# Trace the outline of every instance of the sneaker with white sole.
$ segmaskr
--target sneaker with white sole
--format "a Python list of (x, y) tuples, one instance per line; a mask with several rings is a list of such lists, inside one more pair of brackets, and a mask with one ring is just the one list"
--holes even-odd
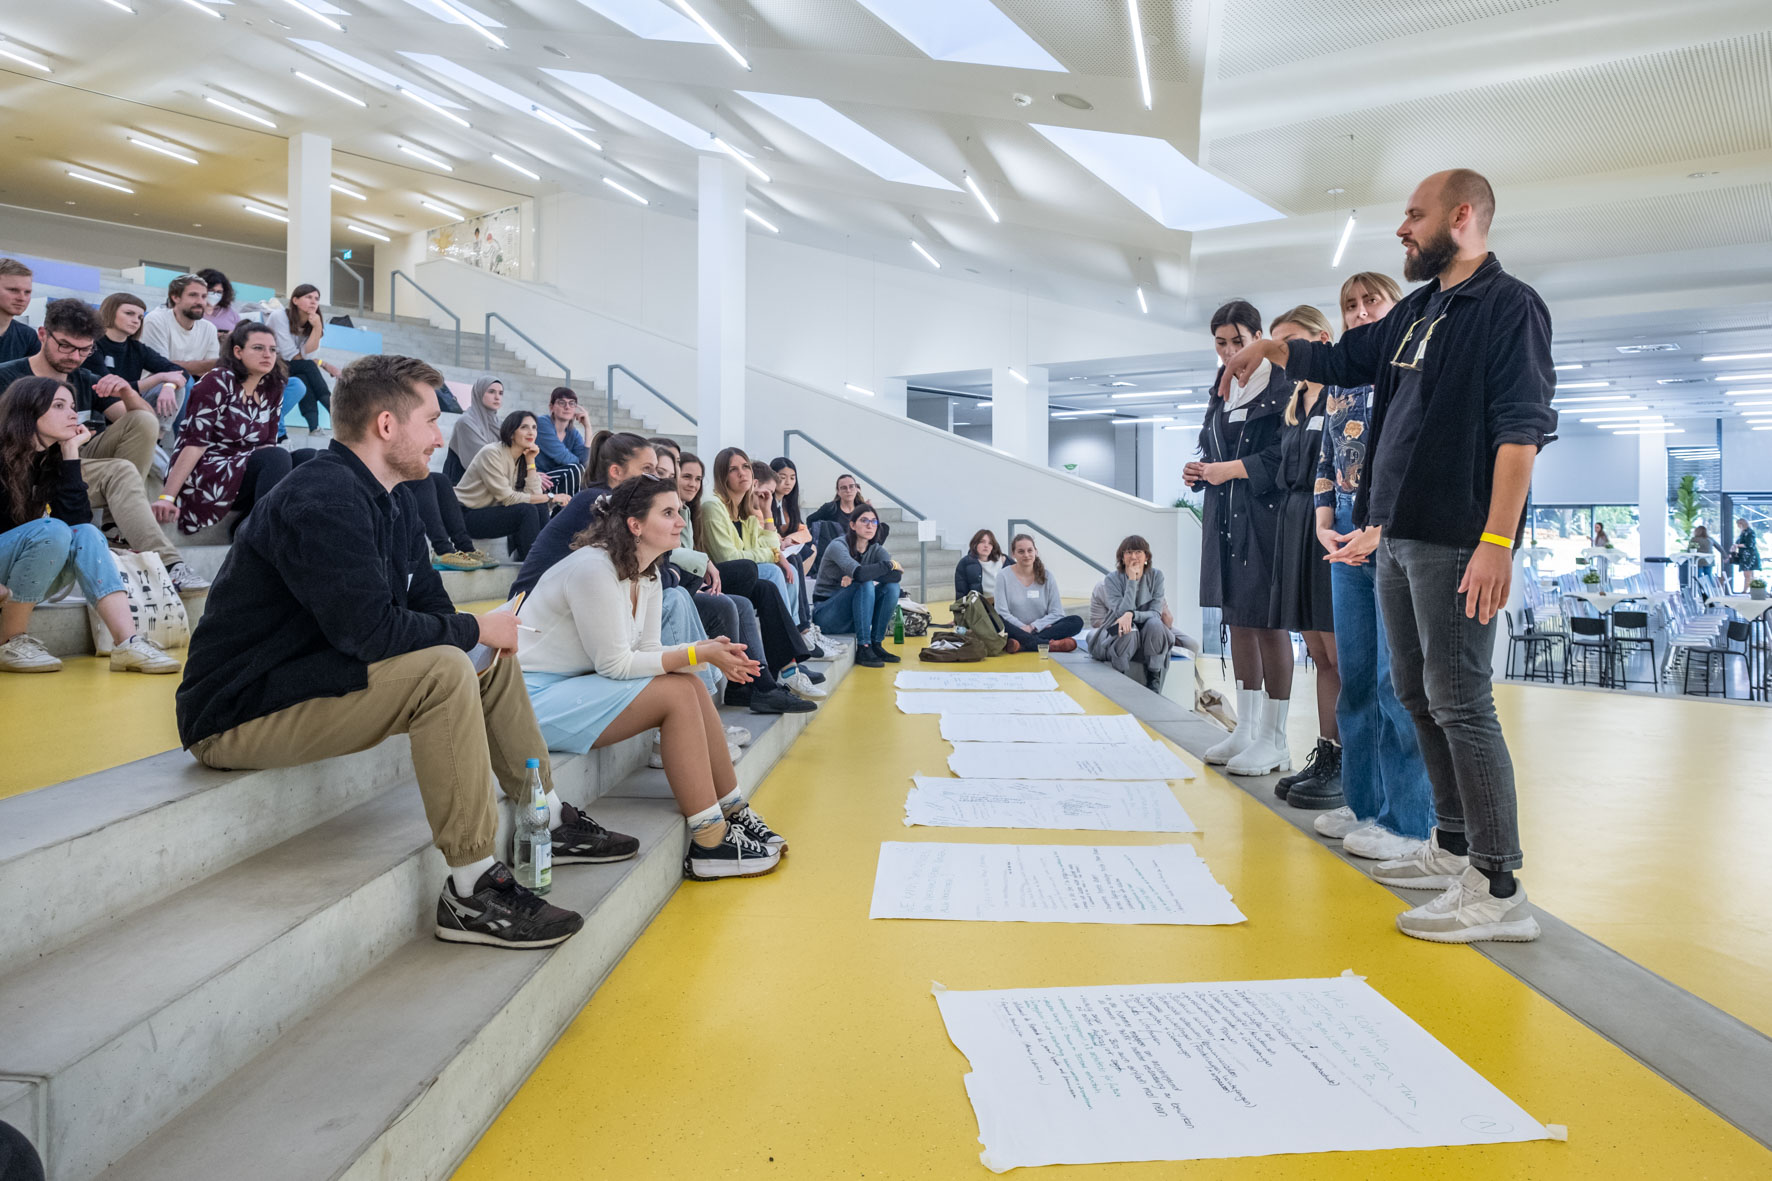
[(1370, 825), (1372, 821), (1363, 821), (1358, 818), (1350, 807), (1343, 806), (1323, 813), (1314, 818), (1313, 826), (1318, 834), (1331, 839), (1342, 839), (1355, 830)]
[(138, 633), (127, 640), (114, 646), (110, 656), (110, 670), (114, 672), (125, 672), (132, 671), (147, 674), (170, 674), (178, 672), (182, 667), (181, 662), (169, 655), (153, 641)]
[(178, 594), (182, 597), (191, 597), (207, 593), (211, 585), (209, 580), (200, 576), (187, 562), (174, 562), (168, 569), (168, 573)]
[(496, 863), (481, 875), (472, 893), (464, 898), (457, 891), (452, 877), (447, 880), (437, 903), (434, 933), (439, 940), (506, 948), (539, 949), (559, 945), (583, 928), (583, 918), (578, 913), (552, 905), (517, 883), (505, 864)]
[(800, 698), (816, 702), (826, 699), (828, 692), (814, 683), (803, 669), (797, 667), (793, 674), (780, 679), (781, 685)]
[(741, 748), (750, 745), (753, 740), (752, 733), (745, 727), (734, 725), (726, 725), (725, 732), (728, 742)]
[(1529, 905), (1525, 889), (1516, 882), (1515, 894), (1506, 898), (1493, 897), (1487, 877), (1475, 867), (1467, 867), (1455, 882), (1438, 897), (1397, 917), (1397, 928), (1407, 935), (1429, 941), (1460, 944), (1481, 941), (1529, 942), (1537, 939), (1542, 931)]
[(52, 654), (34, 637), (25, 632), (0, 645), (0, 671), (20, 673), (44, 673), (58, 671), (63, 667), (63, 662)]
[(632, 859), (637, 853), (639, 842), (637, 838), (608, 830), (569, 803), (563, 803), (561, 824), (551, 830), (552, 865), (585, 864), (600, 864)]
[(1376, 823), (1349, 833), (1342, 840), (1342, 848), (1351, 855), (1377, 861), (1406, 860), (1415, 856), (1426, 842), (1417, 838), (1412, 838), (1392, 832)]
[(751, 838), (761, 844), (780, 853), (786, 854), (789, 845), (786, 839), (767, 825), (757, 813), (747, 805), (726, 817), (729, 824), (738, 826)]
[(1469, 866), (1468, 856), (1448, 853), (1439, 846), (1437, 828), (1432, 837), (1411, 857), (1380, 862), (1370, 871), (1373, 879), (1383, 884), (1404, 889), (1444, 890), (1454, 885)]
[(735, 877), (754, 877), (773, 872), (779, 864), (782, 854), (752, 837), (738, 824), (728, 823), (725, 835), (719, 843), (709, 849), (691, 841), (684, 860), (684, 876), (690, 880), (704, 881)]

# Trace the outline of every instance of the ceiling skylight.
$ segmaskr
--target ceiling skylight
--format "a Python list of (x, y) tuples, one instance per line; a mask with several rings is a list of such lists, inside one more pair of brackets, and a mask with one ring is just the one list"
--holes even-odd
[[(531, 114), (539, 104), (527, 97), (441, 56), (401, 50), (401, 55), (472, 92), (505, 105), (523, 114)], [(587, 125), (550, 108), (545, 108), (559, 121), (574, 129), (588, 130)]]
[(795, 96), (740, 91), (741, 95), (813, 139), (839, 153), (886, 180), (961, 192), (957, 186), (820, 100)]
[(543, 71), (577, 92), (625, 114), (697, 150), (707, 150), (711, 144), (709, 132), (599, 75), (544, 67)]
[(447, 0), (447, 4), (438, 4), (431, 0), (405, 0), (411, 6), (440, 21), (473, 27), (476, 21), (481, 27), (500, 28), (506, 27), (501, 22), (481, 11), (459, 0)]
[(1064, 67), (989, 0), (857, 0), (861, 4), (931, 58), (947, 61), (1061, 72), (1068, 72)]
[(659, 0), (577, 0), (584, 6), (642, 38), (713, 45), (714, 39), (674, 7)]
[(455, 110), (468, 110), (462, 103), (410, 83), (399, 77), (321, 42), (298, 38), (289, 38), (290, 42), (299, 46), (344, 73), (377, 83), (390, 90), (403, 86), (437, 105)]
[(1198, 231), (1278, 219), (1286, 216), (1196, 165), (1167, 141), (1135, 135), (1034, 124), (1030, 127), (1164, 226), (1174, 230)]

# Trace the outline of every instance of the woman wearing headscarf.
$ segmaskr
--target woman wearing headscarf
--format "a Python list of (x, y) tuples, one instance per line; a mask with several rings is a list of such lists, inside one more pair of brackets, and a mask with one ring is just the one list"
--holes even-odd
[(504, 389), (501, 381), (492, 375), (484, 374), (474, 381), (469, 405), (452, 430), (444, 466), (444, 474), (453, 484), (458, 483), (475, 456), (488, 445), (499, 442), (502, 420), (500, 412)]

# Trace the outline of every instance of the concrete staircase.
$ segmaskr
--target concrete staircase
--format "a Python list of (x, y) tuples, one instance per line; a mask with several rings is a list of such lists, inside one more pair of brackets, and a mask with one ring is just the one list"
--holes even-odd
[[(557, 788), (609, 827), (640, 837), (641, 852), (629, 863), (557, 869), (551, 900), (587, 914), (585, 930), (552, 952), (504, 952), (438, 943), (429, 932), (445, 866), (430, 841), (404, 737), (357, 754), (283, 771), (215, 772), (177, 750), (0, 802), (0, 896), (32, 902), (0, 910), (0, 1118), (21, 1128), (41, 1149), (52, 1181), (183, 1181), (249, 1174), (256, 1181), (445, 1178), (679, 883), (687, 833), (661, 772), (645, 769), (649, 734), (608, 749), (553, 760)], [(749, 795), (815, 714), (774, 717), (727, 716), (756, 735), (736, 768)], [(853, 667), (848, 657), (822, 666), (833, 689)]]
[[(899, 508), (884, 502), (876, 505), (877, 514), (882, 522), (892, 527), (885, 544), (892, 555), (904, 568), (902, 593), (913, 598), (919, 598), (919, 563), (920, 549), (917, 539), (917, 521), (913, 518), (907, 518)], [(926, 591), (921, 597), (925, 605), (945, 605), (953, 601), (953, 574), (958, 563), (964, 556), (963, 541), (960, 548), (946, 548), (943, 543), (930, 542), (927, 550)]]

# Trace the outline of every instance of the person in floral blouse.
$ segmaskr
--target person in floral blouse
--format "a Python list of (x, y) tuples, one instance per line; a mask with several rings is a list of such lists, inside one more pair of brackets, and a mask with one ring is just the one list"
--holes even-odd
[(164, 523), (177, 516), (180, 531), (189, 535), (220, 521), (235, 509), (243, 515), (301, 460), (312, 456), (311, 449), (293, 454), (277, 446), (281, 400), (286, 379), (272, 331), (260, 323), (242, 322), (229, 334), (223, 346), (224, 361), (203, 377), (191, 392), (177, 440), (176, 453), (162, 495), (154, 505), (155, 516)]

